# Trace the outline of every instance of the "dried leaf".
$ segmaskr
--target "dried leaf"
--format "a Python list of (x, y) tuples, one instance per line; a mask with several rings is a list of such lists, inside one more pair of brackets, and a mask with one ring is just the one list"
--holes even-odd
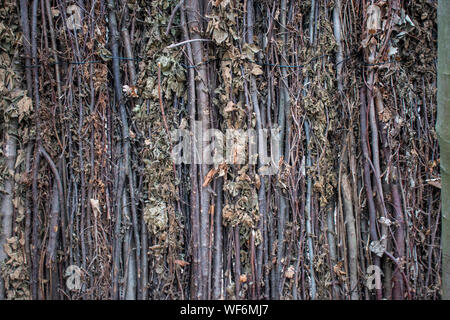
[(262, 69), (259, 65), (255, 64), (254, 64), (252, 69), (251, 72), (252, 74), (256, 76), (261, 75), (264, 73)]
[(380, 240), (374, 241), (371, 242), (369, 247), (371, 251), (377, 255), (377, 256), (382, 257), (386, 249), (384, 242), (385, 236), (383, 236)]
[(226, 32), (219, 28), (215, 28), (213, 32), (212, 38), (217, 44), (221, 44), (223, 42), (228, 38), (228, 34)]
[(292, 265), (286, 270), (285, 275), (285, 277), (289, 279), (292, 279), (295, 274), (295, 270), (293, 266)]
[(17, 103), (18, 111), (18, 121), (21, 122), (24, 117), (29, 114), (30, 114), (32, 107), (32, 102), (31, 98), (25, 95), (24, 95), (21, 100), (20, 99)]
[(340, 261), (335, 265), (333, 266), (333, 270), (336, 275), (341, 276), (345, 276), (346, 274), (346, 272), (342, 270), (343, 265), (342, 261)]
[(179, 259), (175, 260), (174, 259), (174, 263), (182, 267), (186, 266), (190, 264), (189, 262), (182, 260), (177, 260)]
[(212, 168), (205, 177), (204, 182), (202, 186), (205, 187), (209, 185), (209, 184), (212, 180), (215, 174), (217, 173), (218, 169)]
[(124, 85), (123, 88), (123, 92), (128, 96), (134, 98), (138, 98), (138, 90), (136, 86), (132, 86)]

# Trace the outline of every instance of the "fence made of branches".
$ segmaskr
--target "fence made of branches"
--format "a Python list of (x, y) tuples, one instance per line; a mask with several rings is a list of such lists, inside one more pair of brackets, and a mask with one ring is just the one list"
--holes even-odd
[[(0, 165), (1, 225), (0, 250), (0, 299), (437, 299), (441, 297), (440, 200), (439, 152), (435, 128), (436, 108), (437, 0), (304, 0), (257, 1), (215, 0), (29, 0), (2, 0), (0, 7), (0, 108), (2, 147)], [(221, 161), (205, 162), (191, 143), (184, 151), (200, 161), (174, 161), (173, 154), (178, 145), (173, 133), (176, 129), (205, 134), (212, 131), (258, 132), (245, 141), (230, 147), (230, 157)], [(265, 164), (267, 150), (279, 156)], [(278, 137), (275, 143), (267, 142), (262, 133)], [(236, 158), (252, 154), (256, 157), (241, 163)]]

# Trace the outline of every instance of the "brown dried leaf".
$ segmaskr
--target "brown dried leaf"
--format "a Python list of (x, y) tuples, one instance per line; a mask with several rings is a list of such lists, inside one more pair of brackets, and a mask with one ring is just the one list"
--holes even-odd
[(21, 100), (19, 100), (17, 104), (18, 110), (18, 121), (21, 122), (21, 121), (25, 116), (29, 114), (32, 108), (32, 100), (28, 96), (24, 95)]
[(217, 173), (218, 169), (212, 168), (205, 177), (204, 182), (202, 186), (205, 187), (209, 185), (209, 184), (212, 180), (215, 174)]
[(333, 266), (333, 270), (336, 275), (341, 276), (345, 276), (346, 274), (346, 272), (341, 270), (343, 265), (341, 261), (339, 262), (335, 265)]
[(174, 259), (174, 263), (182, 267), (186, 266), (190, 264), (189, 262), (182, 260), (177, 260), (179, 259), (175, 260)]
[(251, 72), (252, 74), (256, 76), (261, 75), (264, 73), (262, 69), (259, 65), (254, 64), (252, 69)]

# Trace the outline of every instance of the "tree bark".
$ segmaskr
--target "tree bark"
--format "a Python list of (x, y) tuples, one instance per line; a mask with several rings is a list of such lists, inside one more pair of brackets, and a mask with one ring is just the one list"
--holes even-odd
[(350, 270), (350, 295), (352, 300), (359, 300), (358, 275), (358, 268), (357, 245), (357, 240), (355, 224), (355, 220), (353, 212), (351, 189), (348, 179), (347, 175), (343, 173), (342, 180), (342, 188), (344, 208), (345, 218), (345, 223), (347, 231), (348, 250)]
[[(7, 130), (6, 131), (5, 141), (3, 153), (4, 154), (8, 171), (8, 175), (5, 179), (4, 184), (4, 193), (2, 198), (0, 216), (1, 221), (0, 238), (0, 265), (8, 258), (4, 250), (4, 245), (6, 244), (6, 240), (12, 236), (13, 214), (14, 207), (13, 205), (15, 182), (14, 184), (15, 169), (15, 165), (17, 153), (17, 145), (16, 141), (17, 129), (17, 119), (12, 117), (6, 125)], [(2, 276), (0, 274), (0, 300), (5, 299), (6, 295)]]

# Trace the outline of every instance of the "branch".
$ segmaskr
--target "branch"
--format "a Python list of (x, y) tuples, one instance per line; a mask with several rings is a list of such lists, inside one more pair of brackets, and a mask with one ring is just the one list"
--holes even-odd
[(181, 0), (175, 7), (171, 14), (168, 25), (165, 32), (165, 35), (168, 36), (171, 26), (173, 22), (174, 17), (176, 13), (179, 9), (184, 3), (184, 0)]
[(207, 39), (189, 39), (191, 40), (186, 40), (179, 43), (173, 44), (166, 47), (166, 49), (171, 49), (179, 46), (184, 45), (188, 43), (199, 41), (208, 42), (213, 40)]

